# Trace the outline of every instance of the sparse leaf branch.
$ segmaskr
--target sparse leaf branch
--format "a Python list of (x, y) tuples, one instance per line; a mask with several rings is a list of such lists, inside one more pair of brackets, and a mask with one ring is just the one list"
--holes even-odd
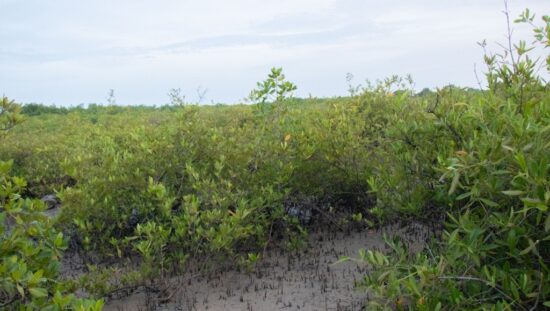
[(5, 96), (3, 96), (0, 105), (0, 131), (5, 132), (9, 131), (9, 130), (22, 121), (20, 113), (20, 105), (16, 104), (14, 100), (10, 100)]
[(512, 47), (512, 35), (513, 31), (511, 27), (511, 22), (510, 13), (508, 7), (508, 0), (504, 0), (504, 7), (505, 7), (504, 11), (503, 11), (506, 17), (507, 29), (507, 33), (508, 53), (510, 54), (510, 58), (515, 71), (516, 69), (517, 71), (517, 63), (514, 55), (514, 51)]
[(285, 76), (282, 72), (282, 68), (277, 68), (273, 67), (266, 80), (257, 83), (257, 89), (252, 90), (248, 98), (251, 101), (257, 104), (263, 110), (268, 103), (279, 105), (284, 99), (292, 97), (292, 93), (297, 89), (296, 85), (291, 82), (287, 81)]
[(186, 105), (185, 97), (182, 93), (182, 92), (181, 88), (173, 88), (168, 92), (168, 96), (170, 100), (170, 104), (174, 106), (179, 106), (181, 107)]

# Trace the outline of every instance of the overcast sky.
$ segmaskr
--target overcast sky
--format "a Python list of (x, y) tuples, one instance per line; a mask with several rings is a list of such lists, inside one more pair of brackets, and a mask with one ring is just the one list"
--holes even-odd
[[(246, 97), (257, 81), (263, 80), (271, 67), (282, 66), (288, 79), (298, 84), (297, 96), (330, 96), (346, 94), (346, 73), (353, 73), (356, 83), (382, 78), (395, 74), (412, 74), (417, 89), (440, 86), (450, 83), (465, 86), (476, 86), (474, 63), (482, 70), (482, 52), (476, 42), (487, 39), (493, 49), (498, 50), (495, 42), (504, 40), (505, 24), (502, 0), (389, 0), (385, 1), (357, 0), (280, 0), (276, 1), (218, 0), (175, 1), (123, 0), (100, 1), (70, 0), (0, 0), (0, 93), (21, 102), (34, 102), (69, 106), (84, 103), (105, 103), (110, 89), (114, 88), (117, 104), (163, 104), (168, 102), (168, 90), (180, 87), (187, 100), (197, 100), (196, 88), (208, 89), (205, 102), (237, 102)], [(510, 8), (515, 18), (526, 6), (539, 15), (550, 14), (550, 0), (511, 0)], [(515, 25), (515, 38), (531, 39), (530, 30)]]

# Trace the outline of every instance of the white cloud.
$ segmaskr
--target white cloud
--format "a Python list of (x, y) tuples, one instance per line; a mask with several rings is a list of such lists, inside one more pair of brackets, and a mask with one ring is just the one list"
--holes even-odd
[[(330, 95), (345, 94), (345, 72), (353, 72), (357, 78), (380, 78), (396, 73), (412, 73), (419, 87), (442, 85), (450, 82), (474, 86), (473, 63), (481, 63), (481, 51), (475, 42), (485, 39), (491, 42), (503, 39), (505, 24), (502, 14), (502, 2), (498, 0), (453, 2), (432, 0), (408, 1), (301, 0), (263, 1), (242, 0), (226, 1), (146, 1), (142, 0), (106, 1), (26, 1), (0, 0), (0, 11), (6, 12), (0, 32), (0, 69), (0, 92), (25, 102), (31, 101), (69, 105), (84, 102), (104, 102), (107, 90), (114, 87), (120, 104), (160, 104), (165, 102), (167, 89), (181, 86), (191, 97), (198, 84), (209, 89), (208, 98), (217, 101), (234, 102), (246, 96), (257, 80), (262, 79), (271, 66), (283, 66), (289, 78), (299, 83), (299, 94)], [(526, 5), (541, 13), (550, 11), (550, 2), (543, 0), (511, 1), (514, 17)], [(516, 31), (517, 38), (526, 38), (531, 35), (525, 29)]]

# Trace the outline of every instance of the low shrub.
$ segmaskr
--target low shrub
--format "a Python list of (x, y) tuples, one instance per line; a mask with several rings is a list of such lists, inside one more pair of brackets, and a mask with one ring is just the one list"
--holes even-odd
[[(404, 164), (418, 168), (410, 172), (413, 178), (423, 181), (426, 197), (412, 201), (420, 206), (431, 208), (430, 200), (437, 202), (439, 219), (445, 220), (445, 227), (441, 237), (420, 254), (412, 255), (405, 244), (397, 240), (388, 240), (391, 250), (388, 254), (370, 251), (361, 253), (360, 260), (374, 267), (359, 284), (374, 294), (369, 306), (374, 309), (395, 309), (433, 310), (448, 309), (488, 310), (540, 310), (550, 306), (550, 271), (549, 267), (550, 249), (550, 177), (549, 146), (550, 136), (550, 98), (547, 83), (535, 73), (537, 62), (530, 59), (527, 52), (532, 49), (521, 42), (512, 49), (498, 56), (487, 56), (489, 92), (472, 101), (457, 101), (444, 90), (440, 92), (436, 102), (420, 115), (423, 120), (434, 119), (413, 127), (410, 122), (392, 127), (399, 129), (407, 136), (416, 137), (411, 143), (396, 144), (403, 156)], [(535, 28), (537, 40), (547, 47), (550, 34), (550, 17), (544, 16), (544, 27)], [(533, 18), (527, 10), (518, 21), (533, 22)], [(397, 188), (401, 183), (382, 176), (383, 181)], [(417, 155), (429, 155), (421, 162), (413, 161)], [(420, 143), (425, 134), (434, 138)]]

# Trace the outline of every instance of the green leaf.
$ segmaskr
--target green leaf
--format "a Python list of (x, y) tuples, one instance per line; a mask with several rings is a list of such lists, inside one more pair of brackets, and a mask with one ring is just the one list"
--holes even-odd
[(32, 296), (36, 298), (40, 298), (47, 297), (48, 295), (48, 293), (46, 289), (44, 288), (29, 288), (29, 291)]
[(16, 286), (16, 287), (19, 293), (23, 298), (25, 297), (25, 293), (23, 287), (19, 285)]
[(533, 242), (530, 238), (528, 241), (529, 242), (529, 246), (520, 252), (520, 255), (525, 255), (531, 251), (534, 251), (536, 254), (536, 247), (538, 243)]
[(528, 170), (525, 158), (523, 154), (524, 153), (519, 153), (515, 155), (516, 160), (520, 167), (524, 173), (528, 174)]
[(63, 234), (60, 232), (59, 232), (56, 237), (54, 243), (55, 246), (59, 248), (62, 246), (63, 242)]
[(457, 196), (455, 200), (459, 201), (464, 199), (470, 196), (471, 196), (472, 193), (470, 192), (466, 192), (464, 193), (463, 193), (458, 196)]
[(492, 207), (498, 207), (499, 205), (495, 202), (491, 200), (483, 198), (478, 199), (486, 205)]
[(515, 190), (509, 190), (507, 191), (502, 191), (503, 194), (510, 196), (516, 196), (521, 195), (525, 193), (525, 191)]
[(453, 178), (450, 189), (449, 190), (448, 195), (452, 195), (455, 191), (458, 185), (460, 177), (460, 173), (458, 172), (456, 172)]
[(38, 283), (43, 280), (42, 279), (43, 273), (44, 271), (41, 269), (34, 273), (30, 279), (29, 279), (28, 283), (31, 285), (33, 285)]

